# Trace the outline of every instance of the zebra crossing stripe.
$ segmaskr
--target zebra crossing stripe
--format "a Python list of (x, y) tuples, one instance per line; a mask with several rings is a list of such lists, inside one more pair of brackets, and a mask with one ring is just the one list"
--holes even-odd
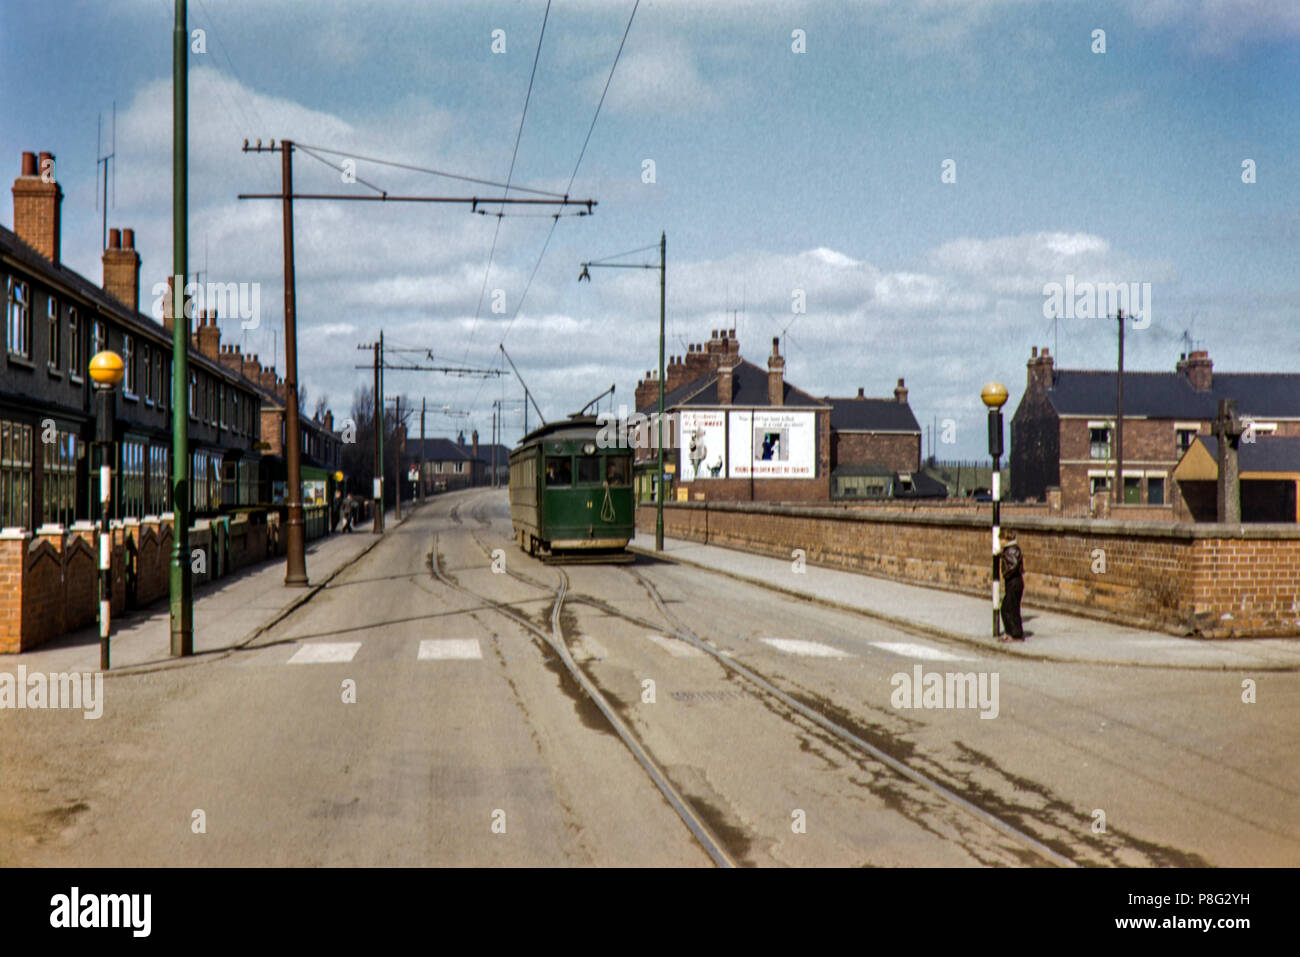
[(478, 641), (474, 639), (439, 639), (435, 640), (421, 640), (418, 653), (418, 660), (482, 660), (482, 654)]
[(361, 642), (338, 642), (334, 643), (317, 643), (301, 645), (287, 663), (292, 664), (335, 663), (344, 663), (351, 662), (361, 647)]
[(791, 654), (805, 656), (831, 658), (851, 658), (853, 655), (832, 646), (818, 642), (796, 639), (774, 638), (760, 638), (761, 641), (781, 651)]
[(872, 646), (891, 653), (906, 657), (925, 660), (946, 661), (974, 661), (978, 659), (956, 655), (923, 644), (903, 642), (869, 642)]

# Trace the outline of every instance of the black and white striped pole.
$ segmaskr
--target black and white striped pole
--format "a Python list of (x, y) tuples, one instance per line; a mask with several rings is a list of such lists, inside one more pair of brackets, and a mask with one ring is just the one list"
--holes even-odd
[(111, 565), (112, 554), (111, 503), (115, 389), (126, 373), (122, 357), (111, 351), (103, 351), (92, 357), (89, 366), (89, 373), (95, 387), (97, 410), (96, 441), (101, 450), (99, 484), (101, 512), (101, 530), (99, 540), (99, 597), (100, 667), (103, 672), (110, 669), (110, 654), (112, 578)]
[(991, 588), (992, 608), (992, 634), (995, 639), (1000, 636), (1000, 622), (1001, 586), (999, 570), (1000, 558), (1000, 461), (1003, 451), (1002, 407), (1008, 399), (1008, 392), (1002, 384), (990, 381), (981, 391), (981, 399), (989, 411), (988, 433), (989, 451), (992, 458), (991, 488), (992, 508), (991, 548), (992, 560)]

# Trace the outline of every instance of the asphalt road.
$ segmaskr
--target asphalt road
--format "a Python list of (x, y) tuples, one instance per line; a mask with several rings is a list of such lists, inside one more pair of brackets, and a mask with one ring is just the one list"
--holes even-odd
[[(243, 652), (179, 669), (111, 679), (104, 718), (85, 722), (79, 712), (0, 711), (0, 863), (52, 865), (710, 865), (710, 859), (545, 643), (476, 598), (438, 582), (428, 564), (435, 540), (441, 569), (466, 589), (510, 605), (546, 629), (560, 572), (525, 556), (511, 543), (505, 492), (474, 491), (441, 497), (396, 528), (324, 591)], [(1300, 674), (1258, 675), (1258, 704), (1242, 704), (1240, 674), (1026, 661), (970, 645), (944, 642), (695, 569), (640, 558), (634, 566), (571, 566), (562, 624), (569, 651), (739, 863), (755, 865), (1044, 865), (1028, 848), (840, 740), (697, 649), (675, 638), (645, 584), (659, 591), (672, 615), (715, 647), (871, 743), (1079, 863), (1098, 865), (1294, 865), (1300, 861), (1300, 765), (1294, 760)], [(918, 663), (925, 672), (972, 672), (997, 681), (996, 718), (977, 708), (900, 708), (892, 700), (895, 674), (910, 677)]]

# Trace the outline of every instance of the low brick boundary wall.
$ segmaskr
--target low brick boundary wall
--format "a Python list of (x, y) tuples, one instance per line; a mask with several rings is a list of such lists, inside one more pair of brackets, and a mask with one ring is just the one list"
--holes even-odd
[[(1026, 603), (1129, 624), (1214, 638), (1300, 635), (1300, 525), (1225, 525), (1055, 518), (1022, 514), (1002, 521), (1015, 527), (1026, 561)], [(793, 560), (793, 549), (803, 549), (809, 563), (989, 596), (991, 512), (980, 515), (882, 511), (758, 503), (691, 503), (664, 503), (665, 535)], [(638, 507), (637, 528), (654, 530), (655, 506), (643, 504)]]
[[(43, 526), (35, 532), (11, 528), (0, 531), (0, 654), (27, 651), (59, 635), (94, 624), (98, 615), (98, 527), (86, 521), (67, 528), (60, 525)], [(144, 607), (169, 593), (173, 524), (171, 514), (111, 522), (113, 541), (112, 574), (112, 611), (117, 616), (129, 606)], [(275, 512), (265, 516), (242, 513), (228, 520), (200, 521), (190, 532), (192, 580), (196, 586), (280, 553), (279, 519)], [(194, 572), (196, 553), (202, 553), (201, 572)]]

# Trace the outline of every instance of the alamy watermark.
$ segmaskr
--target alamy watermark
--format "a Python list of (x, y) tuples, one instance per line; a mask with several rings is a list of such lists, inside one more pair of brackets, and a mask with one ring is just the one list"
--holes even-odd
[(626, 405), (621, 405), (617, 414), (610, 412), (598, 413), (597, 420), (599, 427), (596, 438), (597, 448), (609, 449), (658, 448), (658, 437), (661, 427), (666, 449), (672, 440), (671, 414), (665, 413), (661, 418), (658, 412), (651, 413), (629, 412)]
[(29, 674), (25, 665), (18, 665), (16, 675), (0, 671), (0, 709), (60, 709), (83, 710), (85, 720), (98, 719), (103, 715), (103, 672), (85, 673), (48, 673), (34, 672)]
[(924, 672), (921, 664), (916, 664), (911, 675), (900, 671), (890, 678), (893, 689), (890, 700), (893, 707), (899, 709), (980, 709), (980, 719), (997, 718), (999, 711), (999, 673), (980, 672), (956, 673)]
[[(240, 325), (242, 329), (257, 329), (260, 325), (260, 282), (237, 282), (187, 282), (183, 287), (185, 299), (184, 306), (184, 317), (191, 320), (198, 311), (215, 310), (218, 316), (241, 319)], [(155, 284), (152, 288), (153, 301), (151, 311), (153, 317), (161, 322), (170, 309), (170, 282), (164, 281)]]
[(1134, 328), (1145, 329), (1151, 322), (1151, 283), (1076, 282), (1074, 274), (1065, 276), (1065, 283), (1050, 282), (1041, 287), (1044, 298), (1043, 312), (1044, 318), (1099, 318), (1118, 315), (1120, 310), (1135, 319)]

